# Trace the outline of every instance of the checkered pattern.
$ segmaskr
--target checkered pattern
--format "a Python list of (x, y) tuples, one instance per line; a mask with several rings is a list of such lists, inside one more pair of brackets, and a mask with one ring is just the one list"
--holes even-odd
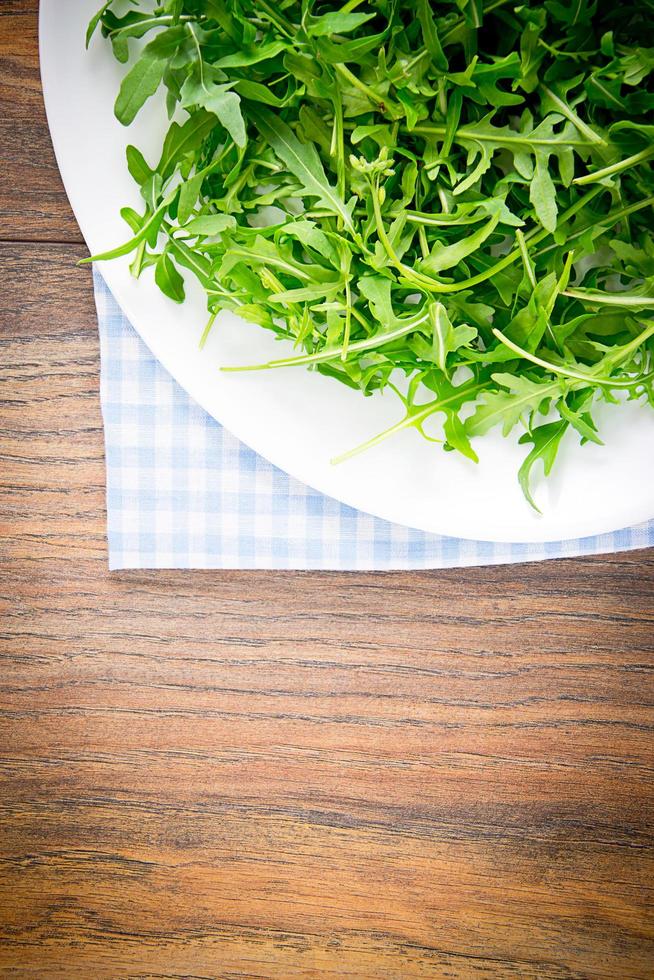
[(95, 291), (99, 320), (102, 362), (101, 400), (105, 426), (109, 555), (111, 569), (140, 568), (419, 569), (506, 563), (641, 548), (654, 545), (654, 521), (610, 534), (547, 544), (488, 543), (423, 533), (367, 515), (311, 490), (248, 449), (197, 405), (154, 358), (120, 310), (100, 275), (95, 271)]

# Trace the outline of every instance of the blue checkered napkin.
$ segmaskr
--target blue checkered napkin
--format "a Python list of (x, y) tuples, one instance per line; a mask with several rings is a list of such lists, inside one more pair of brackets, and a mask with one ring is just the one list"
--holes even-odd
[(142, 568), (417, 569), (507, 563), (641, 548), (654, 545), (654, 521), (610, 534), (547, 544), (495, 544), (429, 534), (393, 524), (357, 511), (304, 486), (250, 450), (201, 409), (154, 358), (120, 310), (97, 270), (94, 279), (101, 343), (101, 400), (105, 427), (109, 561), (111, 569)]

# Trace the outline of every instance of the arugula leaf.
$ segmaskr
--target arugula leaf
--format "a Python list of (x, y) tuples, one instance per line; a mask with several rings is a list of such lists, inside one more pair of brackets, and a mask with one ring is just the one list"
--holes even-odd
[(551, 382), (535, 381), (527, 376), (507, 374), (493, 374), (492, 379), (499, 387), (494, 390), (486, 391), (473, 416), (469, 418), (466, 424), (466, 431), (471, 436), (483, 434), (496, 425), (501, 423), (503, 434), (507, 435), (524, 416), (531, 412), (538, 411), (545, 401), (561, 394), (562, 386), (560, 379)]
[(429, 0), (418, 0), (417, 5), (417, 13), (422, 32), (424, 43), (436, 66), (441, 71), (448, 72), (448, 62), (443, 50)]
[(206, 236), (217, 235), (228, 229), (232, 229), (236, 227), (236, 220), (232, 215), (220, 214), (209, 214), (198, 216), (187, 222), (184, 226), (184, 232), (193, 235), (202, 235)]
[(246, 143), (246, 134), (245, 125), (241, 112), (241, 101), (239, 95), (231, 89), (231, 83), (222, 84), (207, 78), (207, 71), (190, 75), (186, 80), (180, 92), (180, 104), (186, 108), (198, 107), (203, 108), (214, 115), (229, 133), (237, 146), (244, 147)]
[(203, 109), (191, 114), (187, 120), (181, 125), (175, 121), (171, 124), (164, 141), (161, 156), (156, 169), (164, 181), (170, 178), (175, 170), (182, 162), (187, 155), (198, 152), (204, 142), (208, 138), (215, 128), (215, 118)]
[(185, 298), (184, 281), (182, 276), (176, 268), (172, 259), (166, 250), (160, 256), (155, 267), (155, 280), (158, 286), (164, 294), (177, 303), (183, 302)]
[(430, 355), (425, 355), (426, 359), (433, 359), (434, 362), (444, 374), (448, 376), (447, 361), (448, 354), (453, 353), (473, 340), (477, 335), (477, 330), (465, 324), (454, 327), (451, 322), (443, 302), (430, 303), (428, 308), (432, 330), (432, 347)]
[(184, 27), (178, 26), (166, 29), (146, 45), (138, 59), (122, 81), (119, 94), (116, 100), (114, 111), (117, 119), (124, 125), (130, 124), (147, 99), (155, 93), (162, 81), (169, 60), (176, 52), (185, 35)]
[(136, 234), (124, 244), (86, 259), (81, 260), (80, 264), (85, 264), (92, 261), (107, 261), (130, 254), (142, 242), (146, 240), (152, 244), (158, 233), (164, 218), (165, 212), (172, 205), (173, 195), (163, 201), (154, 213), (147, 217)]
[(85, 39), (85, 43), (87, 50), (95, 32), (103, 17), (111, 5), (112, 0), (108, 0), (94, 15), (89, 22), (86, 33)]
[(132, 177), (141, 188), (153, 176), (153, 172), (147, 163), (141, 152), (134, 146), (128, 145), (126, 149), (126, 156), (128, 169)]
[(274, 58), (285, 50), (287, 46), (283, 41), (276, 40), (268, 43), (258, 44), (251, 47), (238, 49), (231, 53), (222, 56), (214, 62), (214, 67), (219, 68), (244, 67), (254, 65), (266, 60)]
[(296, 238), (307, 248), (320, 254), (334, 266), (338, 265), (338, 255), (334, 240), (335, 236), (326, 234), (313, 221), (303, 220), (297, 220), (284, 225), (283, 230), (284, 234)]
[(541, 512), (534, 500), (531, 489), (532, 470), (538, 461), (542, 461), (544, 474), (546, 477), (550, 474), (557, 455), (560, 444), (569, 424), (567, 420), (544, 424), (523, 435), (519, 440), (520, 444), (532, 443), (533, 447), (522, 464), (518, 472), (518, 478), (525, 497), (530, 504), (537, 512)]
[[(529, 503), (539, 460), (549, 473), (565, 431), (574, 429), (582, 443), (602, 441), (592, 414), (595, 400), (616, 401), (615, 390), (654, 409), (654, 124), (654, 49), (650, 48), (651, 1), (625, 0), (618, 8), (588, 0), (506, 3), (502, 0), (370, 0), (340, 5), (312, 0), (161, 0), (108, 0), (90, 21), (86, 43), (99, 31), (127, 69), (116, 102), (116, 115), (126, 125), (162, 85), (170, 123), (156, 167), (134, 145), (127, 149), (127, 165), (145, 203), (144, 212), (123, 208), (132, 238), (95, 258), (107, 259), (130, 255), (134, 276), (153, 265), (156, 283), (176, 303), (185, 298), (181, 269), (191, 271), (206, 293), (209, 317), (203, 343), (220, 309), (226, 308), (295, 344), (296, 354), (243, 370), (306, 365), (363, 394), (392, 390), (403, 401), (404, 418), (365, 444), (370, 446), (408, 427), (476, 462), (472, 441), (493, 429), (522, 429), (531, 448), (518, 476)], [(442, 440), (424, 430), (431, 415), (442, 421)]]
[(310, 18), (305, 25), (307, 32), (310, 36), (319, 37), (334, 34), (345, 34), (353, 31), (373, 18), (375, 14), (334, 12), (325, 14), (319, 17)]
[(430, 274), (436, 274), (447, 269), (453, 268), (478, 249), (494, 231), (498, 224), (501, 216), (499, 210), (492, 215), (485, 225), (472, 234), (449, 245), (444, 245), (440, 242), (436, 243), (429, 256), (422, 260), (419, 267)]
[(280, 119), (275, 117), (267, 110), (259, 108), (255, 111), (251, 109), (249, 114), (260, 132), (269, 142), (277, 156), (300, 182), (302, 191), (311, 197), (318, 198), (325, 208), (340, 217), (350, 232), (355, 233), (350, 211), (333, 186), (329, 183), (317, 152), (313, 144), (300, 142), (291, 129)]

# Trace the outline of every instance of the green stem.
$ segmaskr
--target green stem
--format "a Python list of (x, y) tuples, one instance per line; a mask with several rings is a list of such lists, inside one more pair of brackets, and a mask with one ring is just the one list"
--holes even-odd
[(142, 271), (142, 267), (146, 252), (146, 241), (144, 240), (138, 245), (135, 257), (131, 266), (130, 267), (130, 271), (135, 278), (139, 277)]
[[(345, 200), (346, 190), (346, 170), (342, 103), (338, 89), (333, 99), (334, 111), (334, 117), (331, 146), (331, 156), (335, 159), (337, 178), (337, 191), (340, 198)], [(337, 222), (338, 230), (342, 232), (343, 224), (342, 216), (338, 215)]]
[(569, 52), (563, 51), (556, 47), (547, 43), (541, 38), (538, 39), (538, 44), (547, 50), (555, 57), (567, 57), (576, 60), (593, 56), (596, 52), (593, 50), (573, 52)]
[[(436, 412), (443, 409), (448, 405), (459, 400), (463, 391), (459, 391), (454, 395), (442, 400), (437, 399), (428, 403), (416, 410), (411, 411), (401, 420), (364, 443), (330, 460), (331, 464), (339, 464), (373, 447), (398, 432), (425, 421), (430, 416)], [(464, 389), (467, 392), (479, 392), (485, 387), (481, 384), (476, 384)]]
[(284, 16), (276, 11), (264, 0), (254, 0), (255, 6), (260, 8), (274, 26), (289, 38), (293, 38), (295, 34), (293, 26)]
[(178, 256), (180, 263), (193, 272), (196, 277), (208, 293), (222, 296), (234, 303), (237, 307), (245, 304), (232, 292), (226, 289), (214, 278), (209, 275), (198, 260), (196, 253), (183, 242), (175, 238), (172, 233), (173, 229), (165, 222), (162, 229), (169, 234), (169, 244), (172, 251)]
[[(523, 135), (519, 133), (509, 136), (504, 133), (494, 133), (490, 134), (478, 133), (463, 126), (457, 129), (454, 135), (454, 142), (463, 141), (480, 143), (481, 142), (490, 142), (496, 145), (506, 146), (510, 148), (514, 146), (535, 147), (543, 146), (552, 148), (575, 147), (588, 147), (589, 142), (597, 142), (586, 139), (573, 140), (569, 139), (563, 140), (556, 138), (551, 139), (531, 138), (527, 135)], [(418, 124), (410, 132), (422, 135), (431, 135), (443, 137), (446, 135), (446, 125)]]
[(199, 342), (199, 348), (201, 351), (204, 347), (208, 338), (218, 313), (219, 312), (215, 311), (211, 315), (203, 331), (201, 338)]
[[(611, 212), (603, 218), (596, 218), (591, 225), (587, 225), (567, 237), (566, 244), (580, 237), (587, 231), (589, 227), (595, 226), (606, 225), (607, 228), (615, 224), (624, 217), (643, 209), (654, 204), (654, 196), (642, 200), (631, 205), (620, 209), (615, 212)], [(540, 256), (553, 249), (560, 247), (556, 244), (551, 244), (535, 253), (536, 256)]]
[(605, 140), (597, 134), (585, 123), (576, 114), (566, 103), (550, 89), (543, 84), (542, 89), (549, 98), (555, 105), (560, 113), (572, 123), (580, 134), (585, 137), (589, 142), (605, 146), (607, 145)]
[(533, 266), (528, 251), (524, 235), (520, 229), (516, 229), (516, 237), (526, 275), (533, 289), (535, 289), (537, 284)]
[[(543, 359), (532, 353), (525, 350), (505, 336), (499, 329), (493, 328), (493, 333), (502, 344), (519, 356), (557, 375), (585, 382), (591, 385), (598, 385), (613, 388), (632, 388), (644, 383), (654, 377), (654, 371), (636, 378), (611, 379), (557, 365)], [(654, 333), (654, 323), (652, 326), (642, 333), (637, 339), (639, 346)]]
[(88, 257), (79, 261), (79, 265), (100, 261), (107, 261), (124, 256), (134, 251), (139, 244), (146, 239), (151, 229), (157, 222), (161, 223), (162, 215), (171, 204), (178, 191), (176, 190), (167, 196), (157, 209), (134, 237), (122, 245), (108, 251)]
[(444, 227), (449, 227), (474, 224), (478, 223), (487, 217), (487, 213), (480, 212), (476, 212), (471, 215), (466, 215), (458, 217), (455, 213), (451, 214), (441, 214), (432, 215), (418, 211), (403, 211), (405, 212), (392, 213), (394, 217), (403, 213), (408, 222), (423, 226)]
[[(150, 22), (154, 26), (161, 26), (168, 24), (190, 22), (197, 22), (197, 18), (192, 16), (183, 15), (176, 19), (171, 15), (156, 15), (138, 22), (138, 26), (139, 30), (144, 27), (149, 26)], [(129, 25), (109, 31), (107, 37), (114, 38), (123, 33), (129, 32), (134, 29), (134, 23)]]
[[(238, 372), (263, 370), (307, 364), (320, 363), (340, 359), (342, 348), (325, 349), (317, 353), (276, 360), (261, 364), (242, 366), (224, 366), (220, 369), (225, 372)], [(374, 349), (380, 347), (412, 332), (429, 318), (429, 314), (426, 312), (407, 322), (400, 321), (400, 326), (382, 333), (378, 333), (349, 345), (348, 352), (351, 353)]]
[[(454, 283), (443, 283), (419, 273), (402, 263), (396, 254), (386, 234), (377, 195), (373, 189), (373, 207), (379, 237), (393, 265), (403, 274), (406, 279), (425, 291), (436, 294), (461, 292), (491, 278), (500, 271), (508, 267), (521, 257), (521, 251), (519, 247), (509, 253), (488, 269), (470, 278)], [(564, 211), (559, 218), (560, 225), (588, 204), (591, 199), (601, 192), (603, 187), (595, 188)], [(537, 244), (550, 234), (546, 229), (533, 229), (523, 237), (526, 242)]]
[(203, 89), (208, 96), (209, 93), (207, 89), (204, 78), (203, 59), (200, 44), (192, 24), (188, 24), (188, 28), (193, 38), (195, 46), (197, 51), (200, 82)]
[(621, 359), (623, 359), (630, 354), (639, 348), (647, 339), (654, 334), (654, 323), (649, 325), (649, 326), (630, 342), (622, 347), (621, 352)]
[(381, 210), (379, 198), (379, 182), (371, 183), (371, 191), (377, 234), (389, 258), (396, 269), (410, 282), (420, 289), (430, 292), (440, 292), (447, 291), (441, 288), (441, 284), (404, 264), (397, 255), (391, 242), (387, 235)]
[(579, 185), (586, 185), (592, 183), (621, 172), (654, 157), (654, 146), (645, 149), (633, 155), (604, 168), (598, 171), (575, 178), (573, 183)]
[(361, 80), (343, 63), (336, 63), (334, 67), (338, 74), (356, 88), (377, 108), (382, 112), (387, 114), (393, 119), (399, 119), (405, 114), (401, 107), (377, 94), (374, 90)]
[(429, 50), (425, 48), (402, 68), (402, 77), (409, 77), (413, 69), (425, 57), (431, 57)]
[[(455, 38), (458, 31), (466, 26), (465, 21), (462, 17), (458, 22), (452, 25), (442, 36), (441, 43), (444, 45)], [(494, 10), (507, 4), (511, 0), (493, 0), (484, 10), (484, 15), (491, 14)]]
[(345, 362), (347, 358), (351, 331), (352, 309), (352, 301), (349, 275), (345, 281), (346, 304), (346, 312), (344, 336), (341, 354), (341, 361)]
[(622, 292), (609, 293), (598, 290), (573, 289), (563, 290), (562, 295), (579, 301), (597, 305), (616, 306), (621, 307), (643, 309), (654, 307), (654, 297)]

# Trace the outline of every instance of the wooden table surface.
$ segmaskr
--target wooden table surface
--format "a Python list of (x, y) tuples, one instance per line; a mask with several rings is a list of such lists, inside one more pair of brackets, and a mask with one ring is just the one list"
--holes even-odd
[(46, 978), (574, 978), (654, 977), (654, 552), (644, 552), (512, 567), (425, 573), (371, 574), (107, 571), (97, 336), (89, 272), (74, 265), (86, 252), (61, 186), (49, 142), (39, 87), (35, 0), (2, 0), (0, 7), (0, 549), (0, 976)]

